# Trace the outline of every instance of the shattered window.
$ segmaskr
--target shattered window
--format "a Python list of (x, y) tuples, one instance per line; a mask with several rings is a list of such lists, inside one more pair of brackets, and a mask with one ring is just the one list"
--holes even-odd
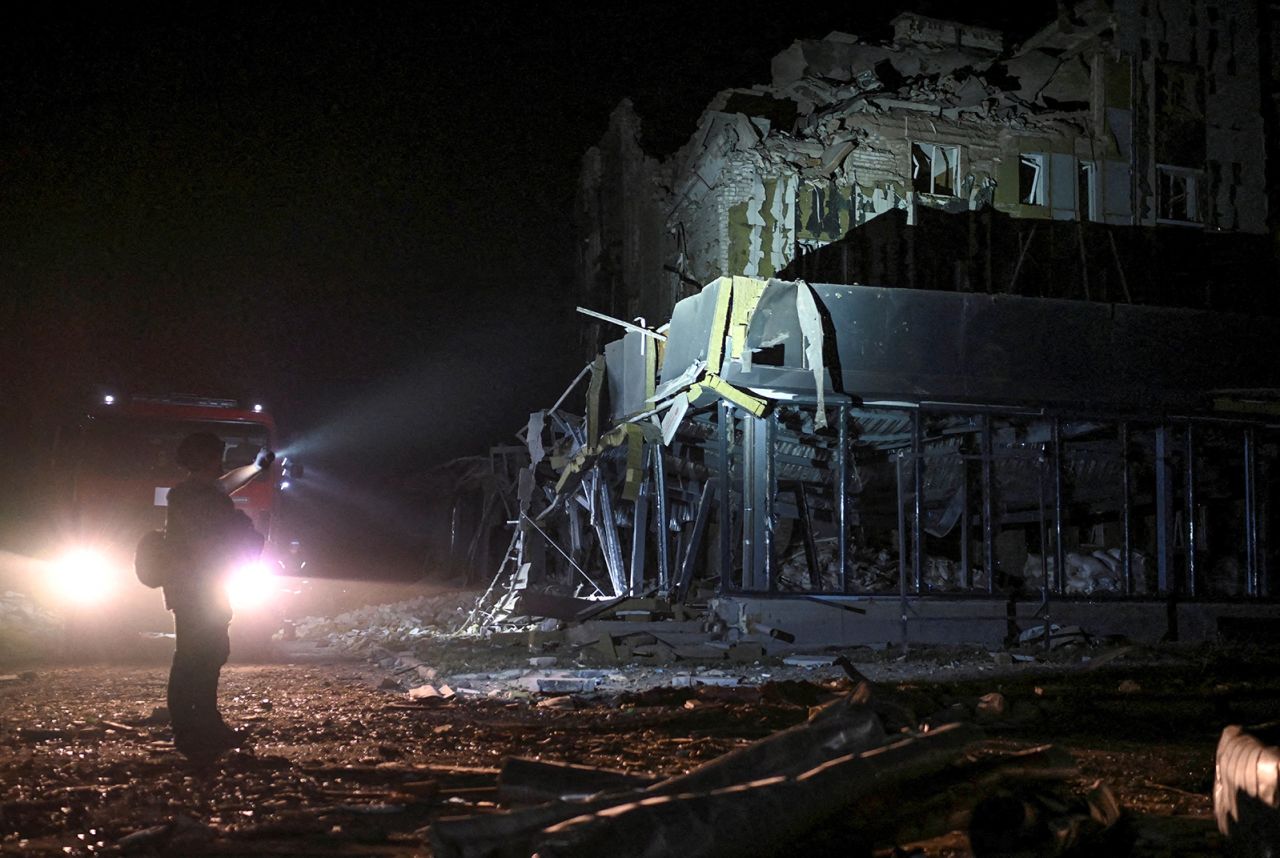
[(1202, 223), (1203, 219), (1200, 209), (1201, 188), (1203, 179), (1202, 172), (1165, 166), (1158, 166), (1158, 219), (1162, 221), (1189, 223)]
[(959, 147), (925, 143), (913, 143), (911, 152), (913, 189), (917, 192), (945, 196), (955, 196), (958, 182)]
[(1078, 183), (1077, 192), (1080, 220), (1099, 221), (1097, 167), (1096, 162), (1086, 161), (1079, 161), (1077, 179)]
[(1024, 154), (1020, 156), (1019, 175), (1019, 200), (1023, 205), (1043, 206), (1048, 205), (1046, 165), (1046, 157), (1042, 154)]

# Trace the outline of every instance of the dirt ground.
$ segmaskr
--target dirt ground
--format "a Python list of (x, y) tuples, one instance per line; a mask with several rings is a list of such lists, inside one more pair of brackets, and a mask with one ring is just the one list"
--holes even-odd
[[(807, 718), (808, 707), (850, 687), (847, 680), (815, 673), (812, 681), (775, 679), (753, 688), (652, 688), (593, 700), (475, 697), (424, 706), (387, 687), (388, 670), (314, 650), (290, 663), (232, 666), (225, 670), (220, 697), (228, 722), (250, 729), (252, 750), (233, 753), (207, 768), (196, 767), (173, 751), (167, 726), (152, 711), (164, 702), (164, 665), (106, 666), (8, 665), (0, 682), (0, 854), (430, 855), (424, 828), (438, 817), (496, 809), (495, 769), (506, 755), (518, 755), (670, 775)], [(1130, 654), (1099, 667), (1074, 661), (1000, 673), (955, 660), (922, 658), (908, 664), (888, 658), (856, 665), (869, 679), (931, 698), (939, 706), (998, 689), (1008, 698), (1010, 717), (987, 734), (1014, 745), (1053, 742), (1076, 756), (1082, 786), (1100, 778), (1114, 789), (1129, 813), (1130, 855), (1216, 855), (1220, 847), (1211, 817), (1212, 753), (1223, 724), (1273, 719), (1280, 703), (1280, 678), (1273, 654), (1199, 648)], [(918, 845), (919, 855), (968, 855), (962, 834)], [(513, 664), (529, 654), (512, 652)]]

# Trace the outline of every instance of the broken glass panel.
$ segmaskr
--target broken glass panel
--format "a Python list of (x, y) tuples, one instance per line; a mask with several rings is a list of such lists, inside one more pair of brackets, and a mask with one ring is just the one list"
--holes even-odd
[(1041, 154), (1022, 154), (1020, 158), (1019, 173), (1019, 201), (1025, 205), (1044, 206), (1048, 203), (1045, 185), (1045, 157)]

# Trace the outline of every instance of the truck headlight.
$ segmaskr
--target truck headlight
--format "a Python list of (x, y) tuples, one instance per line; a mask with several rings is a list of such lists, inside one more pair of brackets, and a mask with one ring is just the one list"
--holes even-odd
[(112, 589), (112, 571), (109, 561), (101, 552), (88, 548), (77, 548), (67, 552), (57, 559), (53, 565), (51, 579), (57, 594), (67, 601), (79, 605), (86, 605), (101, 601)]
[(227, 580), (227, 591), (233, 611), (251, 610), (261, 605), (271, 598), (277, 588), (275, 577), (269, 564), (262, 559), (242, 564), (234, 570)]

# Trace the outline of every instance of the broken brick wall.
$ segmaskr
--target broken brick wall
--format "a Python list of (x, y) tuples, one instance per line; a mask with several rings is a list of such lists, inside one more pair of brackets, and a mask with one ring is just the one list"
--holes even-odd
[[(643, 222), (666, 236), (665, 256), (646, 272), (623, 269), (627, 293), (657, 319), (697, 285), (723, 275), (774, 276), (801, 254), (815, 251), (893, 211), (915, 224), (926, 210), (961, 214), (990, 207), (1019, 219), (1262, 234), (1266, 230), (1267, 204), (1256, 10), (1246, 1), (1163, 0), (1156, 2), (1086, 0), (1009, 52), (998, 32), (907, 14), (895, 19), (895, 39), (888, 44), (871, 44), (842, 33), (797, 42), (774, 58), (770, 84), (723, 91), (712, 100), (695, 134), (681, 151), (652, 169), (670, 189), (650, 198), (659, 213)], [(957, 259), (952, 288), (966, 288), (969, 263)], [(1091, 293), (1083, 283), (1057, 291)], [(1265, 278), (1269, 270), (1254, 269), (1241, 275)], [(663, 252), (651, 238), (644, 246)]]

